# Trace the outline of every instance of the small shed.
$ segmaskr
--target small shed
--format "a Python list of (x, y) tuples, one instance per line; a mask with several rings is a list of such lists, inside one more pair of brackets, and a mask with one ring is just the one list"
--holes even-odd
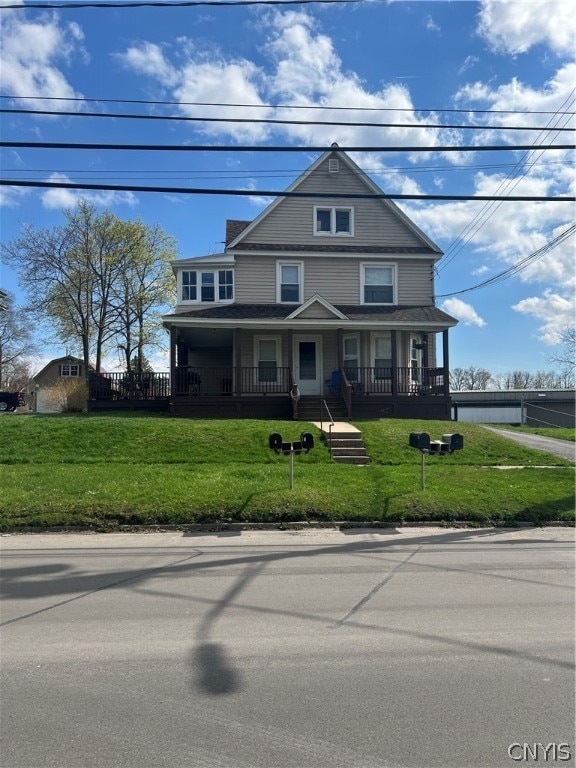
[[(62, 410), (61, 393), (65, 391), (67, 384), (76, 381), (80, 382), (85, 375), (85, 367), (82, 359), (68, 355), (60, 358), (53, 359), (32, 378), (33, 386), (31, 407), (35, 412), (42, 413), (58, 412)], [(93, 370), (92, 365), (89, 370)]]

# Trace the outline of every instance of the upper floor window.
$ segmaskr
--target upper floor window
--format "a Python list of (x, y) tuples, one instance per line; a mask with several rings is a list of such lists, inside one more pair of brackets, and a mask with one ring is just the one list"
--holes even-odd
[(353, 236), (353, 208), (347, 207), (314, 207), (314, 234), (322, 236)]
[(362, 276), (361, 282), (362, 296), (361, 300), (363, 304), (395, 304), (395, 290), (396, 270), (394, 265), (379, 265), (365, 264), (361, 266)]
[(303, 268), (301, 262), (297, 262), (283, 263), (279, 262), (277, 266), (277, 301), (281, 303), (294, 303), (298, 304), (302, 302), (302, 280)]
[(233, 270), (183, 270), (181, 274), (181, 300), (193, 302), (221, 302), (233, 300)]
[(61, 376), (66, 377), (76, 377), (80, 376), (80, 366), (77, 364), (62, 364), (60, 371)]

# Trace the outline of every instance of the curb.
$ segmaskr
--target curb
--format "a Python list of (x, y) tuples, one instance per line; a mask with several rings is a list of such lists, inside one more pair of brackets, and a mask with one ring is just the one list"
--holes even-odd
[(13, 534), (64, 533), (151, 533), (184, 531), (197, 532), (242, 531), (272, 531), (307, 530), (376, 529), (419, 528), (473, 529), (488, 528), (517, 529), (529, 529), (555, 527), (575, 527), (575, 521), (548, 521), (541, 523), (508, 522), (501, 524), (481, 525), (473, 521), (460, 520), (450, 521), (370, 521), (366, 522), (346, 521), (318, 522), (317, 521), (300, 521), (269, 523), (232, 522), (228, 523), (212, 523), (161, 525), (112, 525), (108, 527), (74, 526), (28, 527), (18, 527), (0, 532), (0, 537)]

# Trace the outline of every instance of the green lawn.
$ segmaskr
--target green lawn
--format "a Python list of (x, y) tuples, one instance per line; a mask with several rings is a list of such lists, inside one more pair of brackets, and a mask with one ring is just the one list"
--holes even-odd
[[(317, 439), (314, 451), (295, 459), (295, 488), (289, 489), (289, 460), (268, 450), (268, 434), (278, 430), (287, 441), (296, 439), (304, 428), (318, 435), (316, 428), (293, 422), (249, 420), (193, 420), (155, 415), (25, 415), (0, 418), (0, 470), (2, 477), (0, 524), (3, 530), (25, 526), (86, 525), (106, 530), (121, 524), (163, 524), (296, 521), (301, 520), (394, 522), (463, 520), (480, 525), (574, 520), (574, 470), (570, 462), (522, 447), (474, 424), (385, 420), (359, 422), (372, 463), (365, 467), (331, 464), (328, 449)], [(410, 431), (427, 431), (434, 440), (451, 431), (464, 435), (464, 450), (449, 456), (426, 457), (426, 490), (420, 488), (420, 453), (407, 445)]]

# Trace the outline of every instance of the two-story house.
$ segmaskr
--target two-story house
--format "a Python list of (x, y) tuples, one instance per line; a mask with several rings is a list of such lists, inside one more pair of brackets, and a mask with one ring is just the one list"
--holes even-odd
[(318, 414), (323, 399), (338, 417), (379, 417), (450, 418), (448, 330), (458, 322), (434, 305), (434, 267), (442, 252), (345, 153), (335, 146), (318, 158), (288, 189), (252, 221), (227, 221), (224, 253), (180, 260), (173, 265), (177, 279), (177, 301), (174, 313), (162, 318), (170, 334), (171, 385), (171, 413), (193, 416), (301, 418)]

